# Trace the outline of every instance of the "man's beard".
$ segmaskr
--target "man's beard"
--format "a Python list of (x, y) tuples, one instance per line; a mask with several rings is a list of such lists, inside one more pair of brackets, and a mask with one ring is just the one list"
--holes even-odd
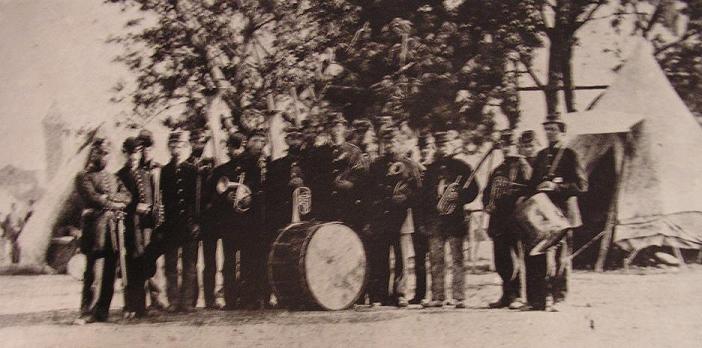
[(192, 151), (192, 155), (195, 157), (201, 157), (204, 151), (204, 148), (193, 148)]
[(96, 159), (92, 161), (92, 166), (99, 171), (100, 170), (104, 169), (106, 167), (107, 163), (106, 159), (102, 158), (98, 159)]
[(292, 144), (288, 146), (288, 153), (293, 154), (298, 154), (301, 150), (301, 145), (303, 144)]

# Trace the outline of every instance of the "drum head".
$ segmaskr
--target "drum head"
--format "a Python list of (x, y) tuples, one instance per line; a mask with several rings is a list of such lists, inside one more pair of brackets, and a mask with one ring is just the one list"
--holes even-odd
[(309, 241), (306, 252), (304, 264), (308, 287), (310, 292), (318, 304), (323, 308), (329, 310), (339, 310), (347, 308), (354, 304), (364, 287), (366, 275), (366, 257), (363, 244), (357, 234), (351, 228), (339, 223), (328, 223), (319, 227)]

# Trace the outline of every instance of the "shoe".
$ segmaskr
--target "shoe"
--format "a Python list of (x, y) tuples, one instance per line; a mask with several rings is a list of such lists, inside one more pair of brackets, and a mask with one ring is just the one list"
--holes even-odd
[(135, 318), (137, 313), (129, 311), (124, 311), (122, 319), (125, 320), (131, 320)]
[(409, 304), (414, 305), (422, 304), (423, 299), (414, 297), (416, 298), (413, 298), (408, 301)]
[(524, 305), (518, 310), (521, 311), (525, 312), (528, 311), (544, 311), (545, 309), (545, 307), (536, 307), (529, 305)]
[(510, 303), (504, 299), (500, 299), (500, 300), (488, 304), (488, 307), (493, 309), (502, 308), (508, 307)]
[(442, 300), (432, 300), (425, 303), (421, 303), (424, 308), (436, 308), (443, 307), (444, 303), (444, 301)]
[(175, 313), (179, 311), (179, 310), (178, 306), (172, 304), (165, 308), (165, 311), (169, 313)]
[(560, 306), (556, 306), (555, 304), (547, 304), (545, 308), (545, 311), (548, 312), (559, 312), (560, 310)]
[(381, 307), (382, 305), (382, 303), (380, 302), (372, 302), (371, 305), (371, 307)]
[(455, 303), (455, 308), (458, 309), (465, 309), (466, 307), (465, 303), (461, 300), (457, 300)]
[(191, 306), (181, 306), (181, 308), (179, 308), (179, 311), (183, 313), (192, 313), (196, 311), (195, 307)]
[(526, 305), (519, 299), (515, 299), (509, 304), (508, 308), (512, 310), (516, 310), (520, 309)]
[(223, 308), (224, 307), (217, 303), (209, 303), (211, 304), (206, 304), (205, 307), (206, 310), (222, 310)]
[(397, 307), (402, 308), (404, 308), (408, 307), (409, 303), (404, 297), (399, 297), (397, 300)]

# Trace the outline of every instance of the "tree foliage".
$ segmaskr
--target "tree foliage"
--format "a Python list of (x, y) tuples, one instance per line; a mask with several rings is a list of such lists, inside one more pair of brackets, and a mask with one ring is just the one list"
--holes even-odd
[(539, 22), (532, 9), (539, 1), (464, 1), (456, 7), (448, 7), (443, 1), (395, 0), (335, 0), (277, 1), (106, 0), (127, 7), (139, 7), (145, 18), (131, 20), (126, 24), (136, 30), (113, 41), (124, 44), (125, 53), (119, 57), (137, 76), (137, 85), (130, 97), (138, 114), (147, 117), (170, 110), (179, 111), (189, 123), (202, 126), (206, 108), (213, 95), (221, 93), (237, 122), (245, 124), (287, 104), (287, 114), (324, 118), (329, 111), (340, 111), (350, 118), (389, 115), (417, 126), (450, 122), (469, 126), (488, 121), (498, 109), (514, 123), (519, 117), (515, 64), (518, 59), (529, 61), (534, 48), (542, 44), (535, 30)]

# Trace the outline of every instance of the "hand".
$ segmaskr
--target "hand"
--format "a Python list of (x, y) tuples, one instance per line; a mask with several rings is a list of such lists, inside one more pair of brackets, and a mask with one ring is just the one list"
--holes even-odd
[(456, 190), (452, 190), (454, 189), (448, 191), (444, 194), (446, 194), (446, 198), (452, 201), (458, 200), (459, 194)]
[(347, 180), (339, 179), (335, 179), (335, 184), (337, 189), (342, 190), (348, 190), (352, 189), (354, 185), (351, 181)]
[(523, 196), (519, 197), (516, 201), (516, 205), (518, 205), (522, 204), (525, 200), (526, 198)]
[(201, 232), (200, 225), (198, 224), (193, 224), (191, 227), (191, 237), (194, 239), (199, 239), (200, 237)]
[(112, 204), (112, 208), (118, 210), (122, 210), (126, 208), (126, 204), (125, 203), (117, 202), (113, 202)]
[(240, 201), (240, 204), (245, 207), (250, 206), (252, 201), (252, 197), (251, 195), (247, 195), (247, 196), (242, 197)]
[(394, 194), (392, 198), (392, 201), (396, 204), (402, 204), (406, 202), (408, 198), (407, 195), (403, 194)]
[(292, 177), (289, 182), (289, 186), (296, 188), (300, 187), (304, 185), (304, 181), (299, 177)]
[(149, 213), (151, 209), (151, 205), (144, 203), (138, 203), (136, 207), (136, 212), (139, 214), (145, 214)]
[(554, 191), (556, 188), (556, 184), (553, 182), (549, 180), (543, 182), (537, 186), (537, 190), (540, 191)]

